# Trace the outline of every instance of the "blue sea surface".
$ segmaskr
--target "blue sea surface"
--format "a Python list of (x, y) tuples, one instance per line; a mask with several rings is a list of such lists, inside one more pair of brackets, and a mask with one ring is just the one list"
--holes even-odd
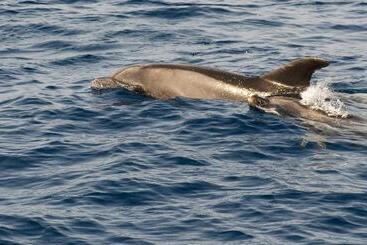
[(330, 61), (330, 66), (317, 72), (313, 78), (313, 83), (326, 80), (346, 105), (350, 113), (367, 118), (367, 3), (363, 1), (305, 0), (259, 0), (251, 1), (187, 0), (1, 0), (0, 8), (0, 244), (295, 244), (367, 244), (367, 128), (364, 124), (352, 127), (346, 119), (339, 126), (303, 121), (296, 118), (282, 117), (249, 108), (246, 103), (217, 100), (197, 100), (182, 98), (167, 100), (157, 100), (126, 90), (92, 91), (89, 82), (95, 78), (108, 75), (121, 67), (139, 63), (178, 63), (202, 65), (253, 76), (260, 75), (300, 57), (317, 56)]

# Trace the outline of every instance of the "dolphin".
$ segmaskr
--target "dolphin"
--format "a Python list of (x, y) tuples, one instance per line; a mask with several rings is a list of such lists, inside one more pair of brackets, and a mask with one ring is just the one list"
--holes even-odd
[(248, 103), (250, 107), (256, 108), (266, 112), (273, 113), (279, 115), (310, 119), (314, 121), (321, 121), (323, 122), (329, 120), (330, 118), (324, 111), (313, 110), (306, 106), (300, 103), (300, 99), (296, 98), (281, 96), (270, 96), (265, 98), (257, 95), (253, 95), (248, 98)]
[(261, 76), (257, 76), (249, 77), (244, 75), (206, 67), (190, 65), (172, 64), (158, 64), (136, 65), (120, 69), (109, 77), (95, 79), (91, 83), (91, 88), (96, 89), (124, 88), (143, 93), (149, 96), (160, 99), (167, 99), (177, 97), (183, 97), (197, 99), (220, 99), (240, 101), (247, 101), (251, 96), (256, 95), (263, 97), (278, 95), (287, 96), (296, 96), (310, 85), (310, 81), (312, 76), (315, 71), (329, 65), (329, 62), (319, 58), (313, 57), (308, 57), (295, 60), (272, 71)]
[(330, 125), (334, 125), (338, 126), (348, 118), (348, 122), (357, 123), (365, 123), (365, 119), (357, 116), (348, 114), (344, 115), (331, 115), (326, 112), (322, 110), (313, 109), (301, 103), (301, 98), (282, 96), (278, 96), (278, 95), (266, 97), (261, 97), (257, 95), (253, 95), (248, 98), (248, 103), (250, 107), (258, 109), (266, 112), (271, 113), (282, 116), (286, 116), (305, 119), (318, 122), (326, 123)]

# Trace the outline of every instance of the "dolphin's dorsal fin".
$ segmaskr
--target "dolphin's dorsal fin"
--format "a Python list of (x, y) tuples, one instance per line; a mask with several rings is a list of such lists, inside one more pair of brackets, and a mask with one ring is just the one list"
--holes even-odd
[(297, 59), (290, 63), (272, 71), (268, 73), (261, 77), (261, 78), (289, 86), (298, 87), (306, 87), (310, 85), (310, 80), (313, 74), (316, 70), (320, 69), (329, 65), (329, 62), (319, 58), (307, 57), (308, 58)]

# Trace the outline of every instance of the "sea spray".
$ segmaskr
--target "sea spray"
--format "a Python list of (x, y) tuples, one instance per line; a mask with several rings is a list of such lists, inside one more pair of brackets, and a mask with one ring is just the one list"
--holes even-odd
[(320, 110), (325, 112), (329, 116), (346, 118), (349, 115), (345, 105), (338, 97), (337, 95), (329, 86), (330, 81), (323, 81), (316, 84), (310, 86), (304, 91), (300, 94), (302, 99), (301, 98), (301, 103), (310, 107), (315, 110)]

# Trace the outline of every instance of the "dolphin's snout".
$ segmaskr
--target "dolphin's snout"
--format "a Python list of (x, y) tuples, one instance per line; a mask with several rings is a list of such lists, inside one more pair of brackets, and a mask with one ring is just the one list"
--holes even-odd
[(110, 77), (104, 77), (102, 78), (98, 78), (94, 79), (91, 83), (91, 88), (94, 89), (106, 89), (115, 88), (119, 87), (119, 84)]
[(96, 89), (97, 89), (103, 86), (103, 79), (99, 78), (94, 79), (91, 83), (91, 88)]

